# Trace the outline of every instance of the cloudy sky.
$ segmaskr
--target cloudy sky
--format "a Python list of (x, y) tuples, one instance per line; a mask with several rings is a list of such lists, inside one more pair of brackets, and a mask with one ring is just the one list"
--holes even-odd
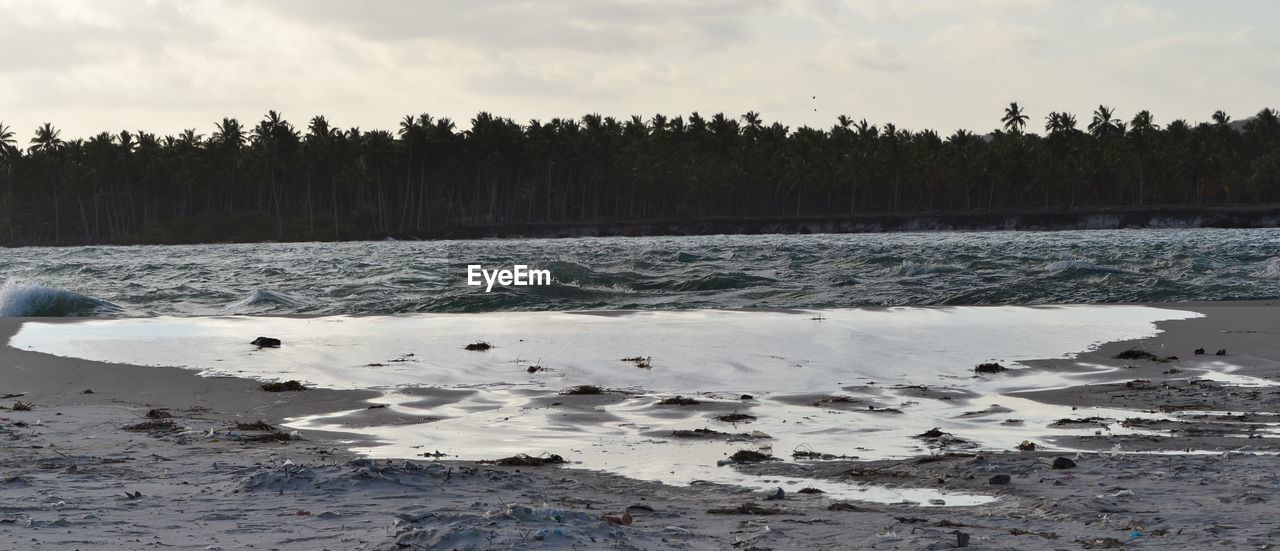
[(1142, 107), (1152, 110), (1160, 123), (1180, 117), (1199, 122), (1220, 108), (1240, 119), (1266, 106), (1280, 107), (1280, 40), (1269, 26), (1280, 20), (1280, 3), (1269, 0), (1198, 1), (1010, 0), (456, 0), (425, 1), (391, 0), (0, 0), (0, 119), (26, 139), (37, 124), (51, 121), (69, 137), (126, 129), (173, 133), (192, 126), (205, 135), (222, 115), (254, 121), (273, 108), (298, 124), (318, 113), (343, 126), (392, 129), (403, 115), (425, 112), (454, 118), (462, 129), (477, 111), (486, 110), (521, 121), (596, 112), (614, 116), (758, 111), (789, 126), (830, 125), (839, 114), (915, 128), (992, 130), (1008, 101), (1021, 101), (1038, 123), (1049, 110), (1070, 110), (1083, 120), (1099, 102), (1114, 106), (1126, 118)]

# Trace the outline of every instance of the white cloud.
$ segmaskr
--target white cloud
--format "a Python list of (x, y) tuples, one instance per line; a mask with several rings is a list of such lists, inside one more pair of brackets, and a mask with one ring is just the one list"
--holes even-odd
[(853, 11), (867, 18), (877, 21), (889, 21), (902, 22), (925, 16), (944, 14), (955, 14), (980, 15), (1004, 12), (1019, 11), (1046, 7), (1050, 5), (1050, 0), (970, 0), (966, 1), (950, 0), (844, 0), (845, 4)]
[(1030, 26), (989, 21), (980, 21), (952, 25), (931, 34), (924, 40), (924, 45), (938, 55), (954, 59), (963, 59), (971, 62), (990, 63), (999, 63), (1014, 57), (1037, 56), (1045, 42), (1040, 33)]
[(824, 50), (828, 58), (836, 67), (840, 67), (849, 62), (853, 62), (865, 68), (882, 71), (901, 71), (905, 69), (905, 65), (901, 56), (896, 48), (891, 44), (876, 38), (849, 39), (839, 38), (831, 41)]
[(1158, 10), (1150, 4), (1134, 2), (1125, 2), (1123, 3), (1110, 3), (1101, 11), (1101, 24), (1105, 27), (1111, 28), (1120, 27), (1131, 27), (1136, 25), (1152, 23), (1170, 19), (1169, 13)]
[[(1270, 0), (1240, 0), (1224, 5), (1044, 0), (493, 0), (478, 1), (308, 0), (0, 0), (0, 88), (0, 120), (24, 133), (48, 120), (72, 137), (128, 128), (168, 133), (195, 126), (205, 133), (223, 115), (254, 121), (269, 109), (282, 110), (295, 124), (321, 113), (339, 125), (386, 129), (407, 113), (429, 112), (464, 122), (480, 109), (518, 120), (599, 113), (616, 115), (760, 110), (789, 126), (829, 126), (837, 113), (848, 112), (909, 128), (990, 129), (1001, 105), (1016, 96), (1034, 109), (1087, 111), (1100, 101), (1149, 108), (1163, 120), (1202, 117), (1218, 108), (1240, 113), (1256, 111), (1280, 90), (1280, 41), (1267, 34), (1263, 22), (1280, 18), (1280, 5)], [(1140, 31), (1102, 27), (1109, 5), (1115, 24), (1137, 25), (1152, 6), (1159, 24), (1143, 24)]]

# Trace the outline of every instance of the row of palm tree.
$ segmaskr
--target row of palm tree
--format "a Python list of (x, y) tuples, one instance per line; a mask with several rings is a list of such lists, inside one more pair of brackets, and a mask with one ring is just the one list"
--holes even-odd
[(912, 131), (841, 116), (831, 128), (787, 127), (750, 112), (735, 118), (723, 114), (619, 119), (597, 115), (517, 123), (482, 111), (463, 132), (452, 120), (424, 114), (403, 117), (395, 131), (341, 128), (316, 115), (301, 129), (273, 110), (251, 128), (232, 118), (221, 119), (206, 137), (193, 128), (167, 137), (141, 131), (106, 132), (84, 139), (67, 139), (51, 124), (42, 124), (24, 145), (10, 128), (0, 123), (0, 244), (28, 244), (353, 239), (422, 234), (461, 225), (691, 219), (705, 217), (835, 216), (924, 211), (1063, 209), (1280, 202), (1280, 122), (1271, 108), (1237, 123), (1220, 110), (1203, 124), (1177, 120), (1161, 126), (1147, 110), (1125, 121), (1109, 106), (1098, 106), (1083, 130), (1074, 113), (1053, 111), (1043, 118), (1043, 135), (1027, 130), (1033, 120), (1021, 105), (1012, 102), (1004, 111), (1001, 128), (984, 136), (961, 129), (944, 138), (933, 130)]

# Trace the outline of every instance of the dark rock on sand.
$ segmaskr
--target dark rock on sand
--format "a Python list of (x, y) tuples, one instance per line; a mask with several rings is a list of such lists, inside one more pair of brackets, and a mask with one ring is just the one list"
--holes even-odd
[(283, 382), (277, 382), (267, 383), (260, 385), (259, 389), (268, 392), (304, 391), (308, 389), (303, 384), (296, 380), (291, 380)]
[(730, 462), (741, 463), (748, 463), (770, 461), (775, 461), (779, 459), (771, 455), (757, 451), (744, 449), (736, 452), (729, 459)]
[(1206, 352), (1204, 348), (1198, 348), (1194, 350), (1194, 354), (1197, 355), (1202, 355), (1206, 353)]
[(1000, 373), (1008, 370), (1007, 368), (997, 363), (984, 363), (976, 366), (974, 371), (977, 373), (987, 373), (985, 374)]
[(1217, 356), (1223, 356), (1227, 355), (1226, 349), (1220, 349), (1214, 354)]
[(998, 474), (993, 476), (989, 478), (989, 483), (993, 485), (1006, 485), (1011, 483), (1011, 476), (1007, 474)]
[(1052, 467), (1055, 469), (1068, 469), (1076, 467), (1076, 463), (1072, 460), (1068, 458), (1064, 457), (1058, 457), (1053, 460)]
[(260, 348), (279, 348), (282, 344), (280, 339), (260, 336), (253, 340), (250, 344), (257, 346)]
[(938, 426), (916, 436), (918, 438), (939, 438), (943, 436), (948, 433), (942, 432)]

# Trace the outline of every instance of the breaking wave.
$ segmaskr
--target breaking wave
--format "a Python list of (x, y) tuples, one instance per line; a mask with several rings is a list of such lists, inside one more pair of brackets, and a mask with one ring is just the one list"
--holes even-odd
[(0, 289), (0, 317), (81, 317), (118, 314), (123, 310), (114, 304), (68, 290), (34, 284), (7, 282)]

